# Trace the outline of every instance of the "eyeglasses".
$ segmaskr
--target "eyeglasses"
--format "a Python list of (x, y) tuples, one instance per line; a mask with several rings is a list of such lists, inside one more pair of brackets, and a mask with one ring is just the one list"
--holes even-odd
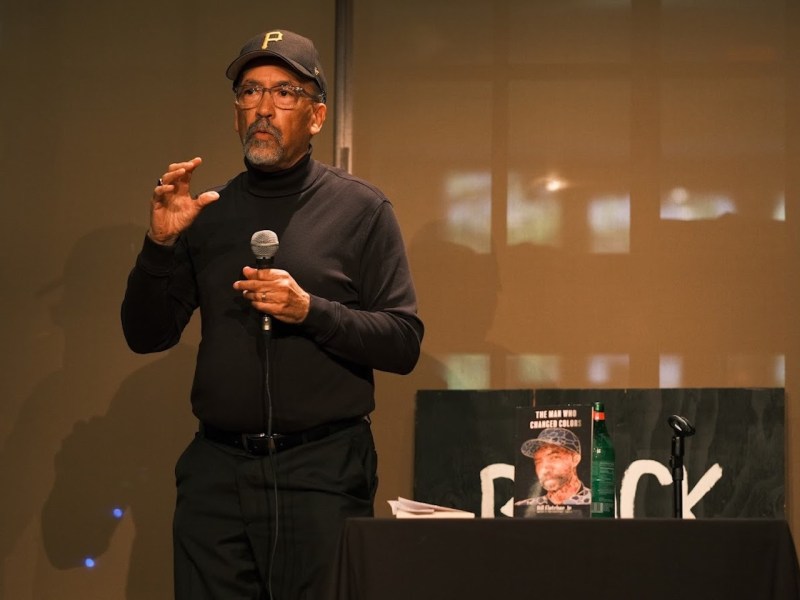
[(234, 89), (235, 99), (237, 106), (243, 109), (250, 109), (254, 108), (260, 104), (265, 92), (269, 94), (271, 100), (276, 107), (282, 109), (292, 109), (296, 108), (301, 97), (306, 97), (316, 101), (321, 101), (320, 96), (312, 95), (303, 88), (299, 86), (294, 86), (287, 84), (281, 84), (271, 87), (267, 87), (255, 84), (238, 86)]

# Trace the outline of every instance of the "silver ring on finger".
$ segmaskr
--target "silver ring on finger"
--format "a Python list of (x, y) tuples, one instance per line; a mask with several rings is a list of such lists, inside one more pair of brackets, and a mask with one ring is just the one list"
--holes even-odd
[(266, 302), (266, 292), (262, 292), (261, 295), (261, 300), (262, 302)]

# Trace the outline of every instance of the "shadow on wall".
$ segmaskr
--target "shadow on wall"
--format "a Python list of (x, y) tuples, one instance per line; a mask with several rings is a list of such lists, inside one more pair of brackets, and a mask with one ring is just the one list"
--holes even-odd
[[(24, 401), (0, 449), (0, 564), (0, 599), (48, 598), (57, 592), (60, 598), (96, 597), (115, 598), (114, 588), (123, 589), (128, 575), (127, 598), (171, 598), (171, 555), (169, 522), (174, 502), (173, 465), (181, 445), (187, 443), (193, 427), (187, 399), (194, 353), (187, 348), (176, 349), (127, 378), (132, 368), (149, 359), (134, 356), (125, 346), (119, 322), (119, 309), (127, 276), (144, 238), (141, 227), (118, 225), (92, 231), (78, 241), (67, 258), (63, 277), (39, 290), (40, 302), (52, 295), (59, 298), (52, 308), (53, 322), (63, 331), (63, 367), (42, 377)], [(101, 538), (107, 543), (117, 521), (110, 512), (116, 507), (129, 511), (136, 532), (129, 566), (125, 547), (114, 564), (99, 564), (93, 571), (83, 568), (85, 557), (100, 558)]]
[[(378, 396), (373, 424), (380, 455), (386, 459), (380, 461), (380, 484), (376, 506), (376, 516), (383, 517), (391, 515), (385, 500), (412, 495), (416, 399), (418, 390), (433, 390), (464, 386), (480, 380), (486, 385), (502, 386), (507, 351), (486, 340), (495, 315), (499, 287), (499, 279), (495, 257), (491, 254), (481, 254), (466, 246), (450, 241), (446, 222), (432, 222), (418, 233), (409, 245), (408, 252), (418, 298), (420, 315), (426, 327), (420, 358), (414, 371), (405, 377), (379, 372), (376, 377)], [(457, 470), (461, 465), (449, 465)]]
[(172, 565), (171, 522), (175, 500), (174, 463), (197, 427), (190, 417), (189, 393), (195, 350), (181, 344), (165, 354), (163, 358), (139, 370), (124, 381), (105, 415), (77, 422), (55, 457), (55, 483), (42, 511), (42, 531), (44, 547), (51, 564), (60, 569), (83, 568), (85, 557), (93, 557), (99, 564), (121, 519), (127, 514), (135, 527), (135, 536), (131, 550), (125, 599), (131, 600), (172, 599)]
[(451, 240), (452, 234), (447, 223), (441, 220), (429, 224), (417, 234), (409, 248), (409, 257), (412, 267), (421, 313), (427, 325), (425, 342), (428, 351), (438, 355), (457, 354), (488, 354), (496, 350), (486, 339), (495, 317), (500, 289), (498, 266), (494, 253), (480, 253), (465, 245)]

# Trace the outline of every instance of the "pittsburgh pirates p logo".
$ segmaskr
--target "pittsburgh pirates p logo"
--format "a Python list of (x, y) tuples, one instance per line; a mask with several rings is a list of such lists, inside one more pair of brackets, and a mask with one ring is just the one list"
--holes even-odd
[(281, 41), (283, 37), (283, 33), (279, 31), (273, 31), (267, 33), (264, 38), (262, 45), (262, 49), (267, 49), (269, 42), (276, 42)]

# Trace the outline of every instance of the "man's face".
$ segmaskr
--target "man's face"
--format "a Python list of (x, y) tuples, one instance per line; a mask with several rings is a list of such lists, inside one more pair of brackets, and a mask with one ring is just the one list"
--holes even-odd
[[(326, 115), (326, 106), (311, 99), (303, 96), (296, 107), (292, 109), (282, 109), (275, 107), (269, 94), (265, 93), (259, 104), (254, 108), (242, 109), (235, 105), (235, 128), (239, 135), (243, 145), (245, 155), (252, 165), (266, 171), (282, 170), (292, 166), (306, 154), (311, 137), (320, 131)], [(284, 84), (303, 87), (313, 95), (316, 91), (312, 83), (304, 82), (292, 71), (274, 64), (259, 64), (243, 71), (239, 84), (255, 84), (268, 87)]]
[(533, 456), (535, 470), (540, 483), (547, 492), (552, 492), (559, 489), (568, 483), (576, 474), (576, 467), (580, 460), (580, 456), (575, 452), (565, 449), (560, 446), (549, 444), (544, 444), (537, 449)]

